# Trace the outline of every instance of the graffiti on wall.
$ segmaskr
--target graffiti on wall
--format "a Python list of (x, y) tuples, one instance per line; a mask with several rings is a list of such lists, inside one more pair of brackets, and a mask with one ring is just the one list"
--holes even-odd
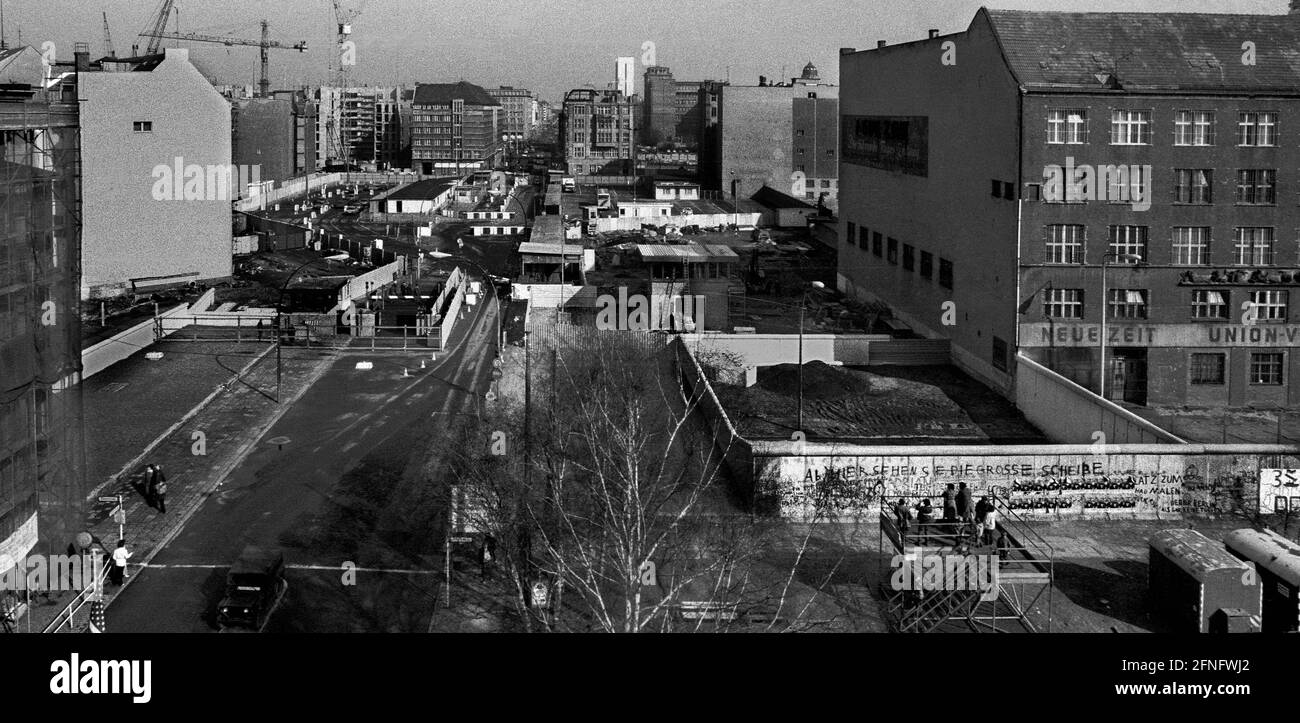
[(1251, 508), (1258, 497), (1262, 463), (1260, 455), (1060, 454), (1056, 455), (860, 457), (779, 457), (756, 460), (760, 496), (786, 518), (805, 519), (868, 515), (879, 509), (881, 500), (903, 498), (914, 502), (927, 497), (937, 504), (948, 484), (966, 483), (976, 497), (995, 493), (1020, 515), (1028, 517), (1049, 517), (1121, 515), (1144, 518), (1221, 514)]

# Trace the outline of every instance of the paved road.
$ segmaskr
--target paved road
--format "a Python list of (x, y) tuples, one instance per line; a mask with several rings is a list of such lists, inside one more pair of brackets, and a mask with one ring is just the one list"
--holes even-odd
[[(454, 350), (439, 358), (435, 366), (404, 379), (402, 366), (419, 367), (418, 356), (345, 354), (270, 430), (177, 535), (112, 603), (107, 612), (109, 629), (118, 632), (203, 632), (213, 630), (212, 612), (221, 596), (226, 567), (247, 543), (282, 548), (289, 566), (289, 592), (267, 628), (267, 632), (390, 632), (427, 630), (441, 569), (441, 527), (446, 514), (435, 498), (442, 480), (427, 480), (423, 471), (430, 452), (437, 454), (457, 416), (474, 410), (469, 390), (482, 394), (490, 380), (493, 320), (489, 305), (480, 305), (465, 338), (457, 333)], [(356, 585), (344, 585), (341, 567), (346, 561), (357, 565)], [(373, 361), (372, 371), (355, 370), (356, 362)], [(266, 442), (287, 436), (282, 447)]]

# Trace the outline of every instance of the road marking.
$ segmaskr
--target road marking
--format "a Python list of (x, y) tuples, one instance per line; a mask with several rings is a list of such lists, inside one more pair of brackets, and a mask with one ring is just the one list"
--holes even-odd
[[(440, 569), (436, 570), (403, 569), (399, 568), (375, 568), (328, 565), (288, 564), (284, 568), (294, 570), (337, 571), (343, 572), (350, 571), (373, 573), (424, 575), (442, 575), (445, 571)], [(150, 563), (145, 565), (138, 565), (137, 567), (153, 569), (228, 569), (230, 564), (168, 564)]]

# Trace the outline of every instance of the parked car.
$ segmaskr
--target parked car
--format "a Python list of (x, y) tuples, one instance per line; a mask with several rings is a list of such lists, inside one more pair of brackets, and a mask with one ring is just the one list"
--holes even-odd
[(228, 572), (225, 594), (217, 607), (217, 624), (223, 628), (246, 628), (259, 631), (264, 627), (274, 609), (286, 592), (288, 586), (284, 576), (284, 561), (282, 551), (268, 550), (251, 545), (246, 547)]
[(361, 205), (354, 204), (344, 205), (343, 212), (346, 215), (357, 215), (361, 213), (362, 209)]

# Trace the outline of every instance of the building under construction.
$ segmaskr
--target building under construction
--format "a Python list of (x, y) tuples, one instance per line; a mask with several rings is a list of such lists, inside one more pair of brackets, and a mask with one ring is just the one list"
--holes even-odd
[(81, 254), (79, 130), (76, 74), (71, 67), (44, 66), (40, 53), (30, 47), (0, 50), (0, 567), (34, 552), (61, 553), (81, 528), (87, 491), (82, 424), (79, 294)]

